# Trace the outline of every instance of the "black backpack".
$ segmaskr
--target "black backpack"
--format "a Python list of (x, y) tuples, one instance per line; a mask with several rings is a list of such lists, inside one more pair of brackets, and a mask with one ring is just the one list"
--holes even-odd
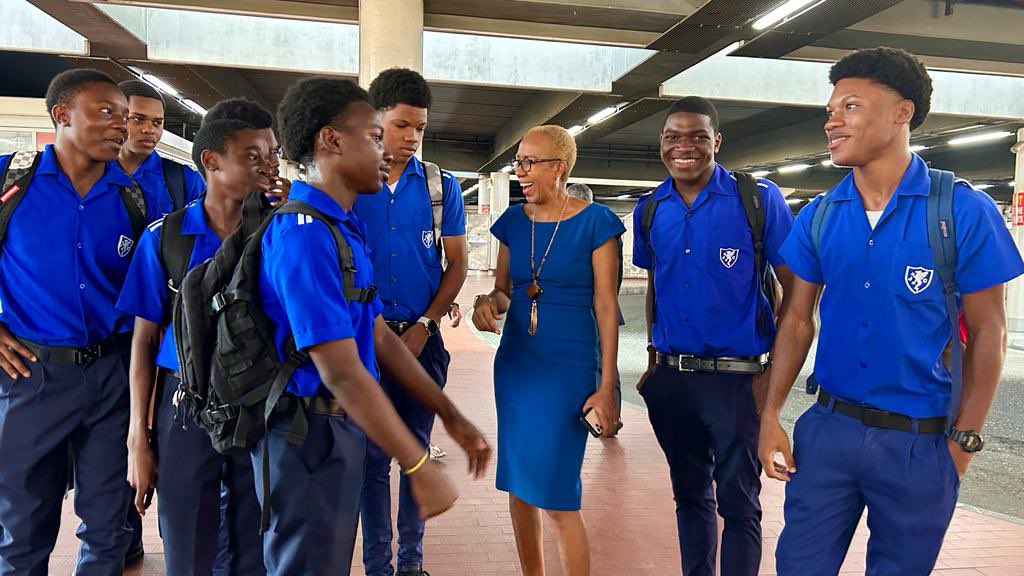
[[(262, 238), (273, 215), (302, 214), (323, 222), (332, 233), (339, 253), (339, 264), (343, 273), (344, 297), (350, 301), (373, 302), (377, 288), (355, 288), (354, 263), (351, 248), (336, 225), (324, 214), (308, 204), (292, 200), (273, 210), (262, 192), (253, 192), (244, 202), (240, 227), (226, 237), (215, 255), (187, 273), (178, 288), (172, 319), (181, 375), (179, 409), (210, 435), (214, 449), (224, 454), (248, 453), (265, 432), (266, 422), (277, 408), (288, 383), (295, 370), (310, 360), (308, 353), (296, 349), (292, 337), (285, 344), (285, 360), (280, 360), (275, 347), (272, 323), (260, 307), (259, 290)], [(301, 402), (295, 402), (296, 413), (289, 434), (289, 441), (298, 444), (305, 440), (307, 429), (305, 410)], [(264, 457), (264, 479), (269, 475), (268, 459)], [(264, 527), (267, 521), (268, 507), (264, 507)]]
[[(773, 312), (777, 311), (776, 285), (777, 281), (773, 271), (766, 261), (764, 251), (765, 215), (756, 179), (748, 173), (737, 171), (731, 173), (736, 180), (747, 222), (751, 232), (755, 261), (755, 277)], [(645, 236), (649, 238), (659, 200), (655, 198), (652, 192), (641, 213), (641, 228)], [(766, 317), (759, 305), (757, 323), (759, 332), (765, 334), (769, 333), (774, 320)]]
[[(14, 153), (0, 175), (0, 248), (2, 252), (3, 244), (10, 221), (18, 205), (28, 191), (41, 158), (41, 154), (34, 151), (23, 151)], [(133, 240), (126, 257), (130, 257), (133, 253), (140, 237), (147, 225), (147, 206), (145, 196), (139, 185), (132, 180), (132, 186), (122, 186), (120, 191), (130, 222)]]
[(173, 211), (179, 210), (185, 207), (186, 201), (185, 178), (185, 167), (181, 164), (170, 159), (160, 156), (165, 184), (172, 201)]

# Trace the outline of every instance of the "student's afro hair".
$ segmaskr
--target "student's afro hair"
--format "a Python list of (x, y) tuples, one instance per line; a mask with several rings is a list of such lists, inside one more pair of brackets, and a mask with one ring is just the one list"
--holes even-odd
[(886, 47), (879, 47), (870, 49), (859, 50), (840, 59), (830, 69), (829, 80), (833, 85), (845, 78), (863, 78), (872, 80), (894, 90), (904, 98), (911, 100), (916, 107), (910, 125), (912, 131), (924, 122), (929, 112), (932, 92), (932, 81), (925, 66), (913, 55), (902, 49)]
[(421, 74), (405, 68), (390, 68), (380, 73), (370, 84), (369, 91), (371, 102), (379, 111), (391, 108), (399, 104), (406, 104), (414, 107), (430, 109), (432, 102), (432, 98), (429, 86)]
[(90, 83), (107, 83), (116, 87), (117, 83), (108, 75), (98, 70), (85, 68), (68, 70), (57, 75), (52, 79), (48, 86), (45, 97), (47, 112), (52, 114), (53, 108), (58, 105), (69, 106), (77, 95)]
[(243, 121), (232, 119), (219, 119), (221, 120), (204, 121), (194, 137), (192, 151), (192, 159), (201, 175), (206, 178), (205, 169), (202, 162), (202, 152), (208, 149), (221, 154), (225, 153), (229, 142), (233, 141), (239, 132), (246, 130), (258, 130), (255, 126)]
[(702, 97), (694, 96), (688, 96), (675, 101), (667, 112), (666, 117), (670, 116), (677, 113), (694, 113), (707, 116), (710, 119), (713, 130), (717, 133), (719, 130), (719, 117), (717, 109), (711, 101)]
[(148, 98), (158, 100), (166, 108), (166, 104), (160, 92), (153, 86), (143, 81), (137, 80), (127, 80), (118, 84), (118, 86), (128, 99), (134, 96)]
[(353, 103), (370, 102), (368, 93), (350, 80), (322, 77), (315, 77), (302, 80), (290, 87), (278, 107), (279, 129), (279, 137), (286, 156), (291, 160), (308, 164), (312, 160), (316, 136), (320, 129), (335, 122)]
[(234, 98), (221, 101), (212, 107), (203, 118), (202, 124), (217, 120), (238, 120), (249, 124), (259, 130), (272, 128), (273, 122), (272, 113), (258, 104), (245, 98)]

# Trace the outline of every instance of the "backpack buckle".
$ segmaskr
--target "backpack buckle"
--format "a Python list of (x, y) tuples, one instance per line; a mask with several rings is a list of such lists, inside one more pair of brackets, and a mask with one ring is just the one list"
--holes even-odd
[(214, 313), (219, 313), (227, 304), (227, 300), (222, 292), (217, 292), (211, 300), (211, 307)]

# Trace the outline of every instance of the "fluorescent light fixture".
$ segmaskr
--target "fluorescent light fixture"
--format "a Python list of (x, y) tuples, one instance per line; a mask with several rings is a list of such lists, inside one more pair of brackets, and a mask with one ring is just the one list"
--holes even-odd
[(181, 103), (195, 112), (201, 116), (205, 116), (207, 112), (205, 108), (194, 101), (186, 98), (181, 101)]
[(794, 205), (802, 203), (804, 200), (801, 198), (787, 198), (786, 201), (788, 205)]
[(977, 185), (973, 185), (973, 188), (977, 190), (986, 190), (993, 187), (995, 185), (991, 184), (975, 184)]
[(761, 170), (759, 171), (755, 171), (750, 173), (752, 177), (758, 178), (762, 178), (770, 174), (772, 172), (768, 170)]
[(999, 132), (991, 132), (956, 138), (949, 141), (948, 144), (954, 146), (965, 145), (999, 140), (1013, 135), (1013, 133), (1008, 131), (1001, 131)]
[(754, 30), (763, 30), (772, 26), (784, 20), (803, 8), (815, 2), (815, 0), (788, 0), (755, 21), (753, 25)]
[(801, 163), (799, 164), (793, 164), (785, 166), (780, 167), (776, 170), (781, 174), (784, 174), (800, 172), (812, 167), (808, 164)]
[(161, 91), (164, 92), (173, 97), (177, 98), (181, 95), (175, 88), (160, 78), (154, 75), (146, 73), (142, 73), (142, 79), (152, 85)]
[(829, 159), (827, 159), (820, 162), (820, 166), (828, 168), (834, 167), (834, 166), (833, 162)]
[(587, 119), (587, 124), (595, 124), (600, 122), (614, 115), (618, 110), (616, 106), (611, 106), (603, 109), (599, 111)]
[(632, 198), (629, 194), (622, 194), (624, 195), (619, 195), (612, 198), (614, 200), (622, 201), (629, 200)]
[(575, 136), (585, 130), (585, 127), (582, 125), (575, 125), (567, 129), (568, 133), (572, 136)]
[(500, 171), (504, 173), (510, 173), (514, 170), (513, 169), (510, 165), (506, 165), (502, 167)]
[(924, 145), (911, 145), (909, 148), (910, 151), (915, 153), (929, 149), (929, 147)]

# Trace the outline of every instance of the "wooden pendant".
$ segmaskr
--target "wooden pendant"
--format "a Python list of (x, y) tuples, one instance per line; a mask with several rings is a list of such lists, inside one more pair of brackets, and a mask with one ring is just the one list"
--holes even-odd
[(531, 336), (536, 334), (538, 321), (538, 305), (536, 299), (532, 299), (531, 304), (530, 321), (528, 331)]
[(536, 300), (539, 296), (543, 294), (543, 291), (537, 282), (534, 279), (528, 286), (526, 290), (527, 296), (533, 300)]

